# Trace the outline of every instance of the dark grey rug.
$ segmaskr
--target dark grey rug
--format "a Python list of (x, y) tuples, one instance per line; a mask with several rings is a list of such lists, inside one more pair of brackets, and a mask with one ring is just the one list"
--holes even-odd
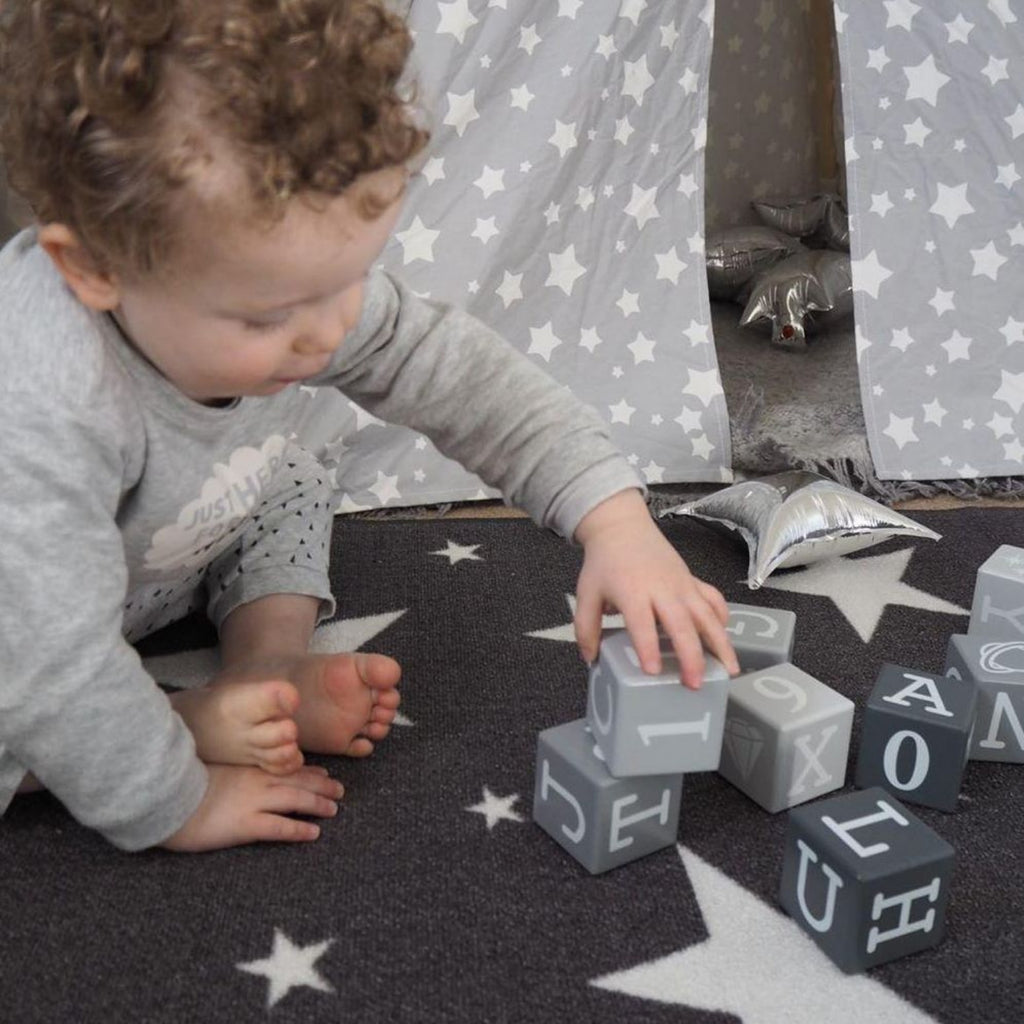
[[(122, 854), (79, 826), (47, 795), (19, 799), (0, 825), (0, 1019), (11, 1024), (145, 1022), (532, 1022), (713, 1022), (1006, 1024), (1024, 1019), (1024, 890), (1018, 879), (1024, 853), (1024, 766), (970, 763), (957, 812), (913, 811), (955, 846), (958, 857), (945, 941), (938, 947), (851, 978), (840, 974), (777, 908), (786, 814), (769, 815), (712, 772), (687, 778), (677, 845), (601, 876), (590, 876), (529, 820), (537, 732), (585, 713), (585, 671), (570, 640), (570, 605), (580, 553), (523, 520), (432, 522), (338, 521), (334, 547), (339, 616), (332, 633), (396, 655), (405, 666), (403, 723), (367, 762), (322, 759), (349, 790), (340, 813), (312, 846), (251, 847), (204, 855)], [(1001, 542), (1024, 546), (1024, 517), (1015, 511), (971, 509), (915, 516), (945, 536), (911, 547), (895, 542), (848, 558), (841, 602), (802, 587), (803, 569), (772, 578), (789, 589), (745, 589), (746, 549), (688, 520), (661, 523), (696, 572), (720, 585), (729, 599), (795, 610), (797, 617), (796, 664), (861, 704), (882, 662), (941, 671), (948, 635), (965, 630), (976, 568)], [(145, 652), (165, 675), (190, 674), (204, 657), (170, 654), (206, 643), (209, 633), (194, 620), (147, 640)]]

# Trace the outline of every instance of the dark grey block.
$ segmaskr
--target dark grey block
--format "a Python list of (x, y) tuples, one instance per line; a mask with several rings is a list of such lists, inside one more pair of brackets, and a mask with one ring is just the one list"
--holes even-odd
[(769, 608), (729, 602), (729, 619), (726, 627), (740, 663), (742, 672), (750, 672), (773, 665), (791, 662), (795, 632), (796, 614), (790, 610)]
[(977, 574), (968, 634), (1003, 639), (1024, 639), (1024, 549), (1002, 544), (980, 567)]
[(845, 783), (854, 708), (853, 702), (792, 664), (779, 664), (735, 678), (730, 684), (719, 773), (772, 814), (835, 790)]
[(666, 639), (662, 639), (662, 672), (656, 676), (644, 673), (626, 629), (609, 632), (602, 640), (598, 662), (590, 671), (586, 720), (607, 759), (608, 770), (616, 777), (624, 777), (714, 770), (719, 765), (729, 678), (722, 664), (707, 655), (704, 682), (699, 690), (692, 690), (681, 683), (679, 662)]
[(937, 945), (943, 936), (955, 855), (953, 847), (882, 788), (875, 787), (819, 801), (790, 811), (779, 899), (783, 908), (843, 972), (854, 973)]
[(677, 836), (681, 801), (682, 775), (678, 774), (619, 779), (611, 776), (583, 718), (542, 731), (538, 738), (533, 814), (534, 821), (594, 875), (614, 868), (673, 844)]
[(1024, 640), (1000, 640), (978, 635), (954, 634), (948, 641), (945, 674), (977, 686), (977, 711), (969, 758), (975, 760), (1024, 763)]
[(855, 778), (858, 787), (881, 786), (897, 796), (912, 802), (946, 811), (955, 810), (969, 751), (977, 704), (977, 687), (970, 682), (884, 664), (865, 707)]

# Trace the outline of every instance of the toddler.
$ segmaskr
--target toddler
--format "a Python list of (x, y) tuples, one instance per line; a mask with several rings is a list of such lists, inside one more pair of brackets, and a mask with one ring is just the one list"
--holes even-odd
[[(4, 525), (0, 627), (0, 811), (20, 792), (45, 786), (79, 821), (128, 851), (153, 846), (192, 851), (259, 841), (312, 841), (342, 795), (341, 785), (303, 762), (303, 751), (365, 757), (388, 733), (398, 705), (399, 665), (383, 654), (310, 655), (311, 631), (335, 609), (326, 572), (332, 496), (320, 465), (291, 440), (292, 395), (299, 382), (336, 387), (375, 415), (421, 432), (541, 523), (583, 546), (575, 627), (582, 657), (595, 658), (605, 608), (621, 611), (646, 671), (660, 670), (658, 628), (672, 640), (687, 685), (700, 685), (704, 646), (736, 672), (721, 594), (693, 576), (647, 514), (640, 480), (610, 442), (603, 421), (480, 323), (456, 310), (419, 299), (374, 266), (398, 218), (409, 167), (427, 142), (402, 85), (410, 43), (404, 24), (375, 0), (27, 0), (0, 9), (0, 142), (11, 183), (30, 203), (38, 222), (0, 252), (0, 512)], [(144, 670), (132, 642), (200, 607), (218, 629), (221, 670), (205, 687), (166, 695)]]

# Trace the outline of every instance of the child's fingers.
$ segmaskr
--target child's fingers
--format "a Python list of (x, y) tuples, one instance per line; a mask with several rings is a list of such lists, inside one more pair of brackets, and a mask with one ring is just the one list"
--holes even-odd
[(577, 602), (574, 617), (574, 631), (581, 656), (589, 664), (596, 660), (599, 652), (603, 606), (603, 599), (595, 592), (580, 588), (577, 597)]
[(644, 672), (652, 675), (660, 673), (662, 669), (660, 642), (654, 610), (648, 605), (623, 609), (623, 616), (626, 628)]
[(273, 784), (281, 785), (304, 790), (311, 793), (334, 800), (340, 799), (344, 792), (343, 786), (336, 780), (327, 775), (325, 770), (318, 766), (304, 766), (289, 776), (276, 778)]
[(251, 822), (251, 832), (249, 836), (240, 842), (309, 842), (319, 838), (320, 828), (317, 824), (265, 812), (254, 816)]
[(299, 814), (316, 817), (326, 818), (336, 816), (338, 809), (337, 800), (297, 786), (289, 785), (286, 781), (269, 788), (260, 806), (263, 811), (279, 814)]
[(728, 603), (720, 590), (700, 579), (694, 578), (695, 583), (700, 593), (711, 606), (723, 626), (727, 624), (729, 616)]
[(684, 684), (693, 689), (697, 689), (702, 685), (705, 666), (703, 648), (693, 616), (686, 606), (676, 604), (658, 610), (658, 616), (663, 631), (670, 641), (680, 664), (680, 676)]
[(704, 605), (703, 608), (694, 609), (694, 619), (704, 647), (721, 663), (730, 675), (736, 675), (739, 671), (738, 661), (726, 628), (714, 605)]

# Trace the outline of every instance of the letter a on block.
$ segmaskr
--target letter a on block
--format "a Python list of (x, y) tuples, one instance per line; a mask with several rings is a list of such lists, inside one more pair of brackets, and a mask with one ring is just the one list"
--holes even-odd
[(884, 701), (904, 707), (910, 707), (908, 696), (926, 703), (925, 711), (944, 717), (953, 717), (953, 712), (948, 710), (939, 693), (935, 681), (931, 678), (904, 672), (904, 677), (911, 680), (910, 684), (898, 692), (882, 698)]
[(824, 910), (819, 918), (814, 916), (807, 905), (806, 888), (809, 862), (818, 863), (818, 855), (799, 837), (796, 842), (800, 852), (800, 859), (797, 883), (797, 898), (802, 913), (808, 924), (816, 931), (823, 934), (831, 929), (834, 918), (836, 894), (843, 885), (841, 877), (822, 860), (821, 870), (828, 880), (828, 888)]

